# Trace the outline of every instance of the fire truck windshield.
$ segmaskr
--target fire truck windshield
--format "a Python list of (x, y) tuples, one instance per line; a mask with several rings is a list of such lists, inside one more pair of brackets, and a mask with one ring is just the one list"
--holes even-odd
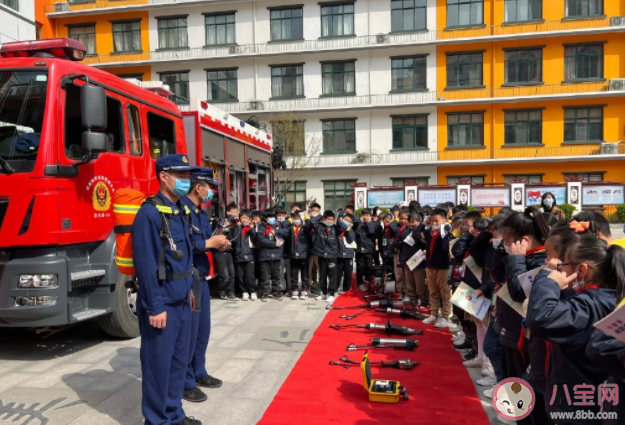
[(47, 71), (18, 70), (4, 71), (0, 70), (0, 173), (25, 172), (32, 171), (38, 153), (44, 116), (48, 83)]

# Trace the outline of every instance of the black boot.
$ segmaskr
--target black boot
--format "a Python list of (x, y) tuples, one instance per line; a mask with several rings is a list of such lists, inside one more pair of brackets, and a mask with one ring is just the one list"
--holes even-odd
[(217, 388), (222, 386), (223, 382), (220, 380), (209, 375), (208, 376), (196, 382), (197, 385), (200, 386), (208, 388)]
[(193, 389), (189, 390), (185, 390), (183, 393), (183, 399), (187, 401), (196, 403), (203, 402), (207, 400), (207, 395), (202, 392), (198, 387), (194, 387)]

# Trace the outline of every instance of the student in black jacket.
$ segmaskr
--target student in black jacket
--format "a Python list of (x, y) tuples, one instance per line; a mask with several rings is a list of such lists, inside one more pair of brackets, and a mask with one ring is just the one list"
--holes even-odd
[[(404, 302), (411, 302), (415, 305), (419, 305), (423, 307), (427, 306), (429, 301), (425, 279), (425, 261), (422, 262), (416, 267), (412, 271), (406, 262), (419, 251), (426, 251), (426, 246), (422, 235), (425, 229), (422, 224), (423, 218), (421, 214), (417, 212), (400, 212), (400, 222), (402, 229), (396, 236), (394, 244), (394, 248), (398, 250), (398, 262), (397, 267), (403, 267), (404, 273), (404, 285), (405, 293)], [(413, 244), (408, 243), (409, 239)]]
[(330, 209), (324, 212), (323, 217), (314, 217), (309, 220), (315, 235), (312, 253), (318, 256), (319, 260), (319, 264), (320, 278), (317, 287), (312, 289), (316, 296), (316, 300), (326, 300), (329, 304), (333, 303), (338, 287), (337, 277), (338, 239), (344, 228), (340, 227), (340, 223), (334, 224), (335, 215)]
[(251, 224), (251, 213), (246, 210), (242, 210), (239, 215), (240, 225), (235, 228), (234, 235), (232, 242), (234, 252), (235, 272), (237, 285), (242, 295), (242, 301), (257, 300), (255, 272), (255, 261), (253, 247), (256, 243), (257, 235), (255, 228)]
[(288, 229), (284, 229), (277, 223), (274, 210), (270, 209), (265, 211), (263, 215), (265, 220), (259, 227), (258, 233), (259, 257), (261, 264), (261, 301), (267, 302), (270, 290), (273, 289), (273, 295), (276, 300), (281, 300), (283, 295), (281, 290), (280, 273), (280, 263), (283, 258), (283, 244), (289, 234)]
[(356, 245), (357, 283), (361, 291), (368, 291), (368, 287), (364, 284), (364, 280), (369, 281), (370, 277), (370, 270), (373, 265), (373, 256), (375, 249), (375, 241), (379, 232), (380, 227), (379, 223), (372, 221), (372, 211), (366, 208), (362, 210), (360, 219), (361, 223), (355, 222)]
[(355, 235), (353, 231), (353, 215), (349, 214), (345, 214), (342, 218), (342, 224), (344, 229), (339, 236), (338, 245), (339, 249), (337, 261), (337, 272), (338, 288), (342, 288), (343, 293), (351, 290), (353, 275), (354, 258), (355, 250), (350, 245), (355, 242)]
[[(291, 299), (295, 300), (300, 299), (304, 300), (308, 298), (309, 284), (309, 258), (310, 245), (309, 241), (310, 233), (310, 225), (306, 227), (299, 213), (292, 213), (291, 217), (287, 222), (289, 225), (288, 250), (290, 258), (290, 265)], [(299, 286), (299, 281), (301, 275), (301, 292)]]
[(392, 226), (392, 223), (396, 223), (390, 213), (382, 213), (381, 225), (382, 227), (379, 234), (378, 241), (380, 248), (380, 252), (382, 260), (382, 264), (388, 267), (394, 272), (394, 255), (393, 242), (395, 238), (395, 226)]
[[(235, 292), (235, 270), (233, 256), (232, 246), (225, 251), (221, 251), (211, 248), (211, 252), (216, 265), (219, 279), (220, 297), (223, 300), (236, 301)], [(230, 215), (227, 219), (221, 221), (218, 225), (215, 234), (220, 234), (225, 236), (232, 243), (234, 235), (234, 230), (236, 226), (236, 220), (234, 216)], [(237, 212), (237, 217), (238, 219), (238, 210)]]
[[(625, 286), (625, 250), (616, 245), (609, 248), (606, 242), (591, 236), (583, 236), (578, 241), (565, 247), (564, 254), (560, 261), (553, 259), (548, 265), (549, 270), (544, 270), (539, 273), (532, 286), (526, 319), (527, 324), (532, 334), (545, 339), (551, 343), (547, 381), (548, 395), (546, 408), (550, 414), (557, 412), (572, 412), (579, 410), (579, 406), (570, 405), (566, 396), (564, 386), (570, 391), (579, 385), (593, 386), (592, 396), (594, 400), (597, 387), (609, 377), (608, 371), (590, 361), (586, 353), (586, 348), (595, 329), (592, 325), (609, 314), (616, 308), (616, 293), (623, 293)], [(601, 407), (594, 402), (592, 406), (584, 406), (584, 410), (590, 410), (596, 415)], [(558, 424), (578, 424), (579, 420), (558, 420)], [(563, 292), (572, 289), (577, 293), (570, 297), (563, 296)], [(569, 400), (573, 396), (569, 392)]]

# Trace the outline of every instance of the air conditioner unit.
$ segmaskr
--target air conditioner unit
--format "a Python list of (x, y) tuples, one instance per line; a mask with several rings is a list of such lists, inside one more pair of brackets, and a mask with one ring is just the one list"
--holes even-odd
[(249, 102), (249, 105), (248, 110), (255, 110), (253, 111), (263, 110), (264, 108), (264, 103), (261, 101), (255, 100), (253, 100)]
[(625, 79), (611, 79), (609, 83), (609, 90), (612, 91), (624, 91), (625, 89)]
[(600, 149), (600, 154), (603, 155), (614, 155), (618, 154), (618, 143), (602, 143)]
[(610, 21), (610, 25), (613, 26), (625, 26), (625, 16), (617, 16), (615, 17), (611, 17)]
[(378, 34), (376, 37), (376, 43), (378, 44), (382, 44), (389, 43), (390, 41), (390, 36), (387, 34)]

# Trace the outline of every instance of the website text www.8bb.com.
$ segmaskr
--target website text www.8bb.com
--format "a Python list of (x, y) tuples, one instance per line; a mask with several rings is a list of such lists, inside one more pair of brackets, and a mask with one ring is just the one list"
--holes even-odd
[(550, 412), (551, 419), (555, 421), (560, 420), (618, 420), (618, 412), (597, 412), (582, 410), (572, 412)]

